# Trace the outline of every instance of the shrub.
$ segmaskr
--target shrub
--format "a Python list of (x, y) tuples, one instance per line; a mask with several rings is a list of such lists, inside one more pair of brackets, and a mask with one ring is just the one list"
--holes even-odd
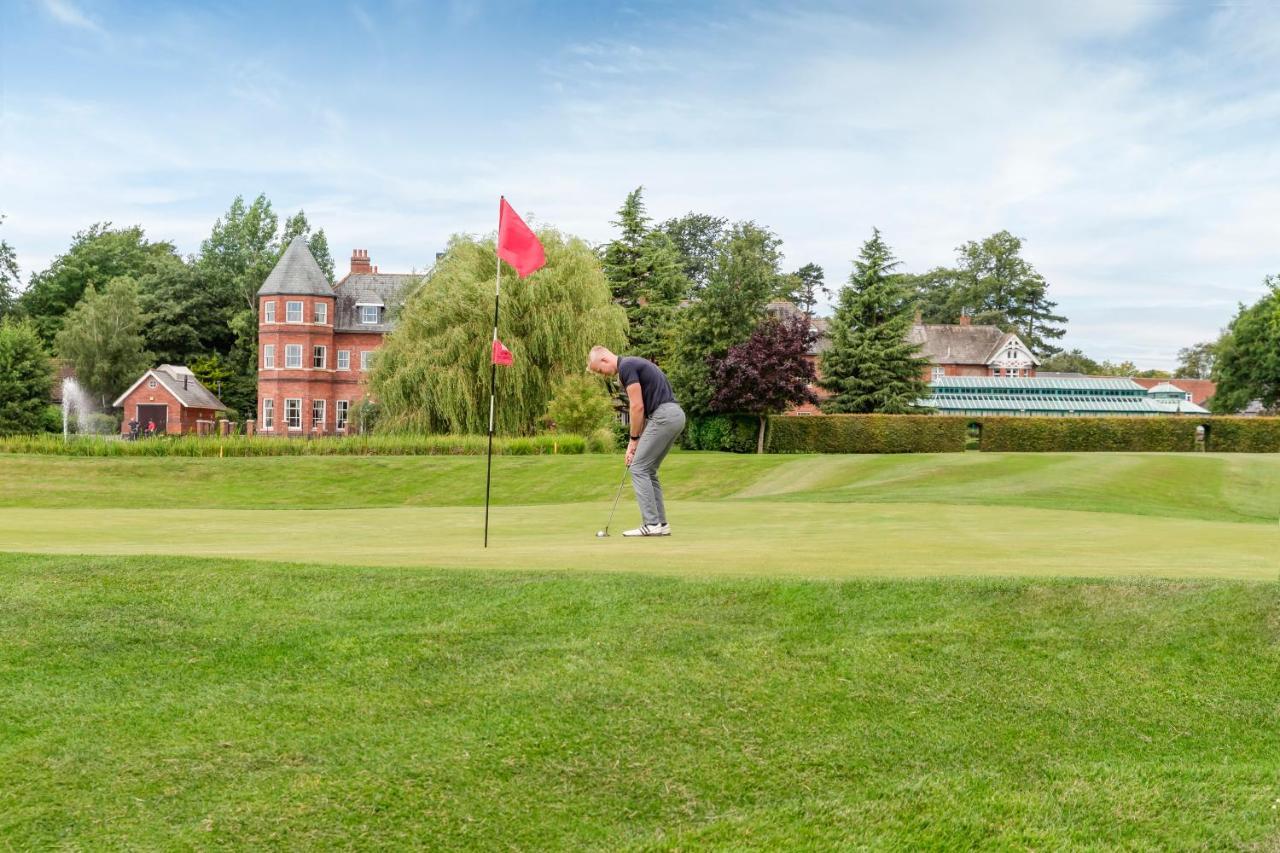
[(971, 418), (936, 415), (849, 414), (845, 415), (780, 416), (770, 418), (766, 449), (773, 453), (914, 453), (963, 452)]
[(610, 427), (604, 427), (596, 430), (587, 437), (587, 453), (612, 453), (618, 451), (619, 443), (616, 431)]
[(49, 404), (44, 407), (41, 415), (40, 428), (44, 433), (61, 435), (63, 428), (61, 407), (55, 404)]
[(611, 399), (599, 379), (586, 373), (570, 374), (564, 376), (554, 387), (554, 395), (547, 408), (547, 417), (555, 422), (558, 432), (587, 435), (607, 425), (613, 416), (613, 409)]
[(1181, 417), (1060, 417), (992, 416), (979, 419), (982, 425), (980, 450), (990, 452), (1189, 452), (1196, 450), (1196, 431), (1199, 421)]
[(1267, 453), (1280, 452), (1280, 417), (1234, 418), (1223, 417), (1209, 420), (1206, 424), (1208, 428), (1206, 450), (1213, 452), (1234, 452)]
[(708, 415), (688, 418), (682, 438), (682, 445), (685, 449), (742, 453), (752, 453), (756, 451), (759, 420), (755, 415)]
[[(463, 435), (387, 435), (294, 439), (258, 436), (202, 437), (161, 437), (131, 441), (108, 438), (74, 437), (65, 442), (61, 436), (42, 434), (0, 438), (0, 453), (13, 453), (82, 456), (137, 456), (220, 457), (359, 455), (482, 455), (486, 452), (487, 436)], [(543, 455), (560, 454), (577, 455), (589, 452), (589, 446), (601, 446), (581, 436), (567, 435), (541, 435), (530, 437), (494, 439), (494, 453), (500, 455)]]

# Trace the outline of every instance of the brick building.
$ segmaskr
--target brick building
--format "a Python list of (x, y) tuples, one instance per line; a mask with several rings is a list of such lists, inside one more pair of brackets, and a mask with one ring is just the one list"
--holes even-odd
[(393, 316), (417, 275), (380, 273), (370, 262), (367, 250), (354, 250), (348, 275), (331, 285), (308, 249), (305, 239), (299, 236), (293, 240), (258, 292), (259, 311), (258, 432), (269, 435), (296, 436), (352, 433), (359, 430), (355, 412), (368, 397), (367, 378), (373, 356), (394, 324)]
[(226, 411), (227, 407), (197, 379), (187, 367), (165, 364), (148, 371), (141, 377), (113, 403), (113, 407), (124, 408), (120, 434), (130, 434), (129, 421), (134, 420), (140, 425), (139, 431), (145, 431), (148, 422), (155, 422), (157, 434), (175, 434), (197, 433), (199, 422), (204, 421), (212, 425), (218, 411)]

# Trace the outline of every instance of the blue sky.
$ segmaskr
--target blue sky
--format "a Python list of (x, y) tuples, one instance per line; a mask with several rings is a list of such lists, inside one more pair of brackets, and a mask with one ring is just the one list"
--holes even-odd
[(6, 0), (0, 6), (0, 210), (8, 217), (0, 234), (17, 249), (25, 278), (66, 247), (73, 233), (99, 220), (141, 225), (192, 253), (234, 196), (265, 192), (282, 214), (303, 208), (328, 234), (340, 271), (352, 247), (366, 248), (383, 271), (421, 270), (454, 232), (489, 232), (500, 192), (535, 219), (598, 242), (611, 237), (609, 222), (627, 191), (643, 183), (650, 212), (659, 219), (693, 210), (764, 223), (782, 236), (789, 268), (816, 260), (838, 284), (874, 224), (912, 272), (950, 262), (957, 244), (1006, 228), (1019, 235), (1070, 321), (1067, 343), (1100, 358), (1131, 359), (1143, 367), (1171, 367), (1180, 347), (1215, 336), (1241, 302), (1261, 296), (1263, 275), (1280, 272), (1280, 4), (1079, 0), (1064, 3), (991, 0), (877, 3), (773, 2), (450, 2), (171, 3), (112, 0)]

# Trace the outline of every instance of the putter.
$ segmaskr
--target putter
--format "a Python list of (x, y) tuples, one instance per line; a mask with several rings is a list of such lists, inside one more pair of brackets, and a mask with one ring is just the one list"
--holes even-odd
[(622, 488), (626, 480), (626, 475), (629, 471), (629, 467), (624, 467), (623, 478), (619, 483), (618, 488), (608, 521), (604, 529), (597, 531), (596, 538), (605, 538), (609, 536), (608, 529), (610, 525), (619, 500)]

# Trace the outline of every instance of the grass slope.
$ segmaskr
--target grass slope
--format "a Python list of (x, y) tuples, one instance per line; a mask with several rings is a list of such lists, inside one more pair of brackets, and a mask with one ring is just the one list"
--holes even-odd
[(1271, 848), (1280, 843), (1280, 711), (1280, 586), (1224, 583), (1033, 581), (808, 582), (449, 572), (204, 561), (0, 555), (0, 838), (12, 848), (330, 847), (541, 848), (929, 848), (1012, 847)]
[[(809, 502), (934, 503), (971, 506), (1021, 506), (1238, 522), (1276, 523), (1280, 516), (1280, 455), (1176, 454), (956, 454), (864, 456), (753, 456), (676, 452), (663, 465), (663, 481), (668, 496), (678, 500), (766, 499)], [(483, 503), (484, 459), (472, 457), (305, 457), (217, 459), (147, 458), (82, 458), (0, 455), (0, 507), (56, 507), (317, 509), (398, 506), (475, 506)], [(619, 455), (495, 458), (495, 503), (502, 505), (557, 504), (611, 499), (621, 471)]]
[[(1275, 580), (1280, 569), (1280, 457), (1116, 454), (962, 455), (856, 457), (675, 454), (663, 469), (676, 536), (662, 543), (596, 539), (621, 469), (618, 457), (519, 457), (498, 459), (492, 549), (478, 549), (484, 460), (473, 458), (70, 459), (0, 456), (0, 473), (9, 487), (0, 498), (0, 550), (114, 554), (183, 554), (372, 565), (420, 565), (508, 569), (640, 570), (661, 573), (756, 574), (824, 577), (980, 574), (1205, 577)], [(615, 521), (614, 533), (635, 521), (634, 506), (628, 494)]]

